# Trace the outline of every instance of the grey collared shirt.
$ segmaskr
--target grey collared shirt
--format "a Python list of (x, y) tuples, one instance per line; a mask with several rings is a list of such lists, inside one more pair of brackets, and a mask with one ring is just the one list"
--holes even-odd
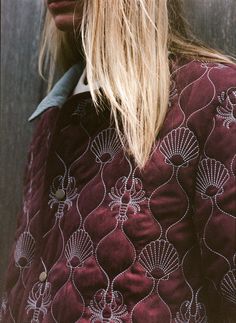
[(35, 110), (28, 119), (29, 122), (33, 120), (49, 108), (53, 106), (62, 107), (62, 106), (65, 102), (70, 94), (76, 86), (80, 77), (82, 74), (85, 67), (81, 61), (79, 61), (79, 62), (75, 64), (65, 72), (63, 76), (56, 82), (52, 89), (47, 95), (38, 105)]

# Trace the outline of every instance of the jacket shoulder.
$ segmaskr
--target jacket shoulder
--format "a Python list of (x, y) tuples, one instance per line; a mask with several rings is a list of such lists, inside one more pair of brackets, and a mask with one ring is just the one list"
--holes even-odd
[(228, 63), (204, 62), (196, 60), (190, 60), (176, 67), (172, 74), (172, 80), (175, 84), (176, 91), (178, 95), (178, 103), (182, 111), (187, 115), (194, 113), (198, 110), (216, 110), (216, 108), (219, 103), (219, 97), (226, 93), (232, 92), (236, 96), (236, 64)]
[(179, 91), (180, 92), (184, 90), (187, 87), (198, 86), (196, 85), (202, 86), (207, 83), (210, 83), (216, 90), (231, 86), (236, 84), (236, 64), (230, 63), (204, 62), (197, 60), (185, 60), (176, 65), (172, 73), (172, 77), (175, 81)]

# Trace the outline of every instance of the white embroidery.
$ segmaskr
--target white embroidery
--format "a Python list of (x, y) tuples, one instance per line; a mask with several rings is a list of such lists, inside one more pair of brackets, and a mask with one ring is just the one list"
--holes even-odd
[(172, 164), (172, 165), (177, 167), (182, 166), (186, 166), (190, 160), (194, 159), (198, 156), (199, 152), (198, 142), (194, 133), (187, 128), (182, 127), (173, 130), (165, 136), (160, 145), (160, 150), (166, 158), (166, 163)]
[(91, 150), (94, 154), (96, 157), (96, 162), (99, 163), (107, 163), (111, 162), (122, 146), (119, 138), (117, 134), (116, 129), (112, 128), (107, 128), (99, 133), (92, 142), (91, 146)]
[[(42, 313), (44, 318), (46, 314), (49, 306), (51, 302), (51, 283), (47, 281), (47, 278), (44, 282), (38, 281), (34, 284), (30, 292), (29, 296), (27, 300), (27, 304), (25, 308), (27, 310), (26, 312), (28, 315), (28, 312), (32, 310), (33, 311), (33, 315), (31, 321), (31, 323), (40, 323), (39, 319), (40, 313)], [(47, 269), (41, 257), (41, 261), (43, 265), (45, 271), (47, 274)]]
[(180, 309), (177, 313), (174, 322), (177, 323), (203, 323), (207, 323), (207, 319), (206, 310), (204, 304), (198, 302), (198, 294), (199, 290), (198, 290), (195, 295), (196, 296), (192, 295), (192, 297), (191, 301), (186, 300), (181, 304)]
[(236, 154), (235, 154), (232, 159), (230, 166), (230, 169), (231, 173), (236, 180)]
[[(70, 175), (70, 167), (68, 170), (66, 165), (64, 162), (58, 154), (56, 154), (62, 163), (64, 167), (64, 173), (63, 175), (59, 175), (54, 178), (52, 184), (50, 188), (50, 193), (49, 195), (50, 199), (48, 203), (50, 205), (51, 209), (55, 203), (57, 206), (57, 210), (55, 215), (57, 218), (61, 218), (64, 214), (64, 210), (67, 205), (68, 210), (72, 205), (72, 200), (78, 195), (76, 186), (76, 182), (75, 177), (71, 176)], [(61, 198), (59, 198), (57, 194), (59, 191), (63, 194)]]
[[(18, 238), (15, 246), (14, 255), (15, 265), (21, 269), (30, 267), (31, 264), (34, 256), (35, 250), (35, 240), (32, 234), (30, 233), (29, 228), (30, 217), (29, 214), (29, 204), (31, 200), (30, 196), (27, 199), (28, 194), (29, 196), (31, 195), (32, 191), (32, 178), (30, 178), (30, 183), (29, 187), (26, 192), (23, 201), (23, 212), (22, 217), (26, 217), (26, 229)], [(34, 157), (33, 152), (31, 152), (29, 162), (29, 173), (31, 170)], [(38, 213), (37, 211), (36, 214)]]
[(130, 207), (134, 213), (140, 212), (140, 203), (146, 200), (145, 193), (141, 180), (132, 176), (130, 180), (129, 179), (130, 177), (123, 176), (117, 180), (115, 186), (111, 188), (111, 192), (107, 194), (113, 201), (108, 204), (112, 211), (117, 205), (119, 208), (119, 212), (116, 218), (119, 221), (125, 221), (128, 219), (127, 214)]
[(2, 322), (3, 315), (7, 314), (6, 313), (8, 300), (7, 301), (7, 296), (6, 291), (2, 296), (1, 300), (0, 313), (0, 322)]
[(177, 95), (178, 94), (176, 86), (176, 83), (172, 78), (170, 83), (169, 98), (168, 104), (169, 108), (171, 106), (174, 99)]
[[(59, 156), (64, 168), (52, 182), (48, 203), (51, 208), (55, 205), (56, 220), (54, 225), (43, 237), (48, 236), (51, 243), (54, 233), (57, 240), (57, 249), (61, 247), (61, 253), (56, 262), (53, 256), (54, 250), (47, 258), (51, 268), (49, 272), (55, 267), (55, 271), (60, 270), (65, 265), (63, 278), (67, 277), (67, 281), (55, 281), (52, 301), (51, 296), (52, 285), (48, 282), (33, 281), (26, 308), (30, 315), (31, 323), (40, 323), (50, 307), (52, 320), (57, 323), (62, 320), (73, 321), (77, 315), (77, 321), (86, 320), (90, 310), (90, 322), (121, 323), (132, 320), (133, 309), (138, 309), (135, 321), (140, 321), (138, 314), (148, 308), (154, 303), (159, 304), (152, 313), (145, 313), (147, 322), (153, 314), (157, 317), (165, 312), (166, 318), (169, 322), (182, 323), (207, 323), (205, 306), (197, 300), (197, 296), (192, 287), (192, 282), (196, 287), (197, 279), (194, 274), (185, 277), (185, 270), (189, 273), (192, 254), (187, 258), (192, 248), (186, 251), (181, 262), (177, 251), (172, 243), (176, 237), (174, 228), (180, 221), (184, 225), (190, 204), (187, 179), (189, 172), (178, 174), (182, 167), (186, 167), (190, 161), (197, 158), (199, 154), (199, 145), (194, 132), (187, 128), (188, 122), (196, 121), (213, 103), (217, 92), (210, 71), (216, 68), (227, 68), (222, 64), (205, 64), (197, 65), (208, 69), (203, 73), (195, 73), (186, 79), (183, 90), (178, 87), (179, 95), (174, 81), (171, 82), (169, 104), (177, 97), (176, 107), (179, 120), (173, 118), (172, 130), (162, 139), (157, 141), (156, 147), (153, 153), (150, 168), (144, 171), (146, 187), (140, 179), (134, 177), (134, 171), (130, 163), (130, 171), (128, 176), (122, 153), (117, 165), (124, 168), (122, 174), (118, 174), (111, 185), (109, 164), (123, 147), (115, 128), (110, 128), (100, 131), (89, 145), (92, 139), (86, 129), (80, 125), (87, 136), (86, 148), (73, 165), (79, 165), (78, 161), (90, 151), (89, 156), (94, 155), (100, 170), (90, 172), (89, 166), (83, 163), (82, 172), (84, 171), (79, 194), (76, 187), (76, 177), (71, 176), (72, 165), (68, 168)], [(234, 172), (233, 158), (229, 170), (219, 161), (204, 157), (199, 166), (197, 178), (197, 190), (203, 197), (212, 199), (223, 192), (223, 188), (228, 179), (230, 171)], [(14, 256), (16, 265), (20, 269), (29, 266), (33, 258), (35, 242), (29, 231), (29, 217), (27, 225), (17, 242)], [(80, 278), (78, 271), (84, 272), (85, 262), (90, 267), (89, 258), (94, 257), (98, 265), (93, 264), (103, 275), (99, 276), (99, 288), (107, 283), (107, 288), (98, 290), (91, 298), (90, 292), (81, 294), (79, 290)], [(169, 295), (168, 280), (171, 274), (180, 271), (180, 284), (192, 292), (192, 299), (181, 299), (175, 320), (171, 312), (171, 306), (167, 302)], [(228, 129), (235, 120), (235, 105), (236, 91), (231, 89), (231, 93), (221, 92), (217, 109), (218, 123), (222, 122)], [(178, 218), (170, 223), (165, 221), (169, 206), (165, 210), (165, 200), (159, 204), (168, 189), (179, 190), (176, 196), (183, 204), (182, 212), (178, 212)], [(235, 268), (229, 267), (228, 271), (221, 276), (220, 289), (222, 295), (229, 301), (236, 303), (235, 297), (236, 293)], [(204, 85), (207, 95), (203, 104), (200, 99), (195, 102), (194, 111), (186, 111), (186, 100), (189, 93), (193, 93), (199, 84)], [(64, 240), (64, 231), (67, 225), (71, 228), (70, 218), (62, 218), (66, 208), (80, 215), (79, 222), (65, 245)], [(210, 239), (207, 229), (213, 214), (213, 202), (212, 209), (208, 208), (210, 216), (204, 226), (201, 241), (209, 251), (223, 258), (230, 265), (225, 256), (208, 246)], [(147, 276), (153, 284), (152, 288), (140, 284), (140, 291), (132, 298), (133, 286), (137, 281), (137, 272), (145, 280)], [(29, 175), (29, 188), (26, 194), (23, 210), (28, 216), (27, 205), (33, 199), (32, 180), (38, 174), (36, 169), (34, 174)], [(77, 299), (76, 308), (72, 308), (71, 297), (63, 303), (68, 309), (61, 318), (59, 309), (61, 300), (69, 291), (73, 299)], [(90, 98), (82, 100), (74, 114), (78, 113), (82, 117), (87, 113), (85, 105), (90, 103)], [(117, 223), (115, 229), (113, 216), (104, 218), (104, 209), (109, 206), (115, 212)], [(99, 187), (99, 194), (88, 208), (85, 199), (90, 197), (90, 188), (92, 193)], [(205, 157), (208, 139), (215, 131), (217, 123), (213, 119), (214, 124), (203, 148), (203, 154)], [(126, 250), (124, 259), (116, 254), (117, 247)], [(173, 173), (169, 175), (169, 170), (164, 174), (165, 162), (173, 167)], [(187, 70), (191, 62), (176, 69), (174, 73)], [(94, 228), (94, 223), (98, 223), (102, 213), (104, 221), (99, 228)], [(154, 173), (148, 173), (156, 161), (158, 165)], [(136, 251), (142, 244), (142, 250), (137, 260)], [(96, 240), (97, 248), (93, 250), (92, 236)], [(11, 314), (11, 320), (15, 322), (9, 305), (6, 312)], [(134, 225), (140, 220), (139, 230), (135, 231)], [(117, 283), (121, 291), (114, 291), (113, 287)], [(2, 302), (1, 312), (6, 311), (6, 305)], [(33, 163), (33, 154), (31, 154), (29, 169)], [(50, 132), (45, 141), (48, 148)], [(84, 230), (78, 229), (79, 226), (87, 229), (91, 236)], [(169, 215), (176, 218), (174, 209)], [(216, 204), (221, 213), (227, 214)], [(78, 195), (78, 202), (72, 202)], [(147, 199), (148, 205), (141, 204)], [(134, 222), (127, 221), (129, 216)], [(140, 217), (133, 216), (140, 212)], [(171, 236), (171, 243), (166, 239)], [(189, 247), (187, 242), (182, 247)], [(71, 126), (67, 125), (61, 132)], [(47, 230), (47, 222), (43, 228)], [(161, 285), (161, 293), (157, 290)]]
[(198, 170), (196, 186), (196, 190), (200, 193), (201, 193), (203, 198), (212, 198), (224, 192), (223, 187), (229, 178), (229, 174), (227, 168), (220, 162), (214, 159), (206, 158), (201, 161)]
[(146, 276), (152, 278), (156, 280), (165, 280), (169, 278), (169, 274), (176, 270), (179, 266), (179, 259), (177, 251), (172, 244), (165, 240), (161, 239), (160, 240), (156, 240), (145, 246), (141, 252), (138, 259), (141, 265), (145, 268), (146, 272)]
[(203, 63), (200, 66), (204, 68), (211, 69), (215, 69), (213, 68), (220, 69), (227, 68), (227, 66), (221, 63), (212, 62), (214, 63), (207, 62), (203, 60), (196, 60)]
[(235, 252), (233, 259), (234, 265), (234, 269), (229, 270), (224, 276), (222, 280), (221, 281), (220, 286), (222, 294), (227, 300), (236, 304), (236, 254)]
[(97, 291), (94, 296), (93, 300), (90, 301), (90, 305), (88, 307), (93, 315), (91, 317), (91, 323), (96, 323), (97, 321), (107, 323), (120, 323), (125, 322), (121, 319), (128, 315), (127, 308), (127, 306), (125, 305), (123, 301), (123, 297), (121, 293), (117, 291), (108, 292), (103, 289), (101, 290)]
[(18, 239), (16, 245), (15, 249), (14, 254), (15, 263), (20, 269), (25, 268), (30, 266), (34, 256), (35, 248), (35, 240), (30, 232), (23, 232)]
[(91, 97), (87, 98), (82, 98), (78, 104), (77, 107), (73, 113), (74, 114), (78, 114), (81, 118), (85, 117), (86, 114), (87, 116), (87, 112), (88, 112), (86, 108), (91, 104), (92, 105), (93, 103)]
[(29, 296), (26, 307), (27, 313), (32, 310), (33, 312), (33, 316), (31, 320), (31, 323), (39, 323), (39, 316), (42, 311), (43, 315), (43, 318), (47, 312), (47, 309), (51, 302), (51, 293), (50, 295), (51, 289), (51, 283), (50, 283), (46, 281), (44, 282), (37, 282), (34, 284)]
[(65, 249), (65, 254), (67, 261), (67, 266), (71, 268), (82, 267), (86, 259), (90, 257), (93, 253), (93, 244), (90, 237), (86, 231), (82, 230), (78, 230), (72, 234), (67, 243)]
[(217, 107), (218, 116), (223, 119), (224, 119), (223, 124), (223, 126), (225, 126), (229, 129), (231, 123), (236, 123), (236, 88), (231, 88), (226, 91), (225, 93), (224, 90), (218, 97), (219, 102), (221, 105)]

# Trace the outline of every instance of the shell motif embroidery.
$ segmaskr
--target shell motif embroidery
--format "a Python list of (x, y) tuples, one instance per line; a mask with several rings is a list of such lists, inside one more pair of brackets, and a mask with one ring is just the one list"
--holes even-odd
[(67, 243), (65, 249), (65, 254), (67, 261), (67, 266), (72, 268), (81, 267), (82, 267), (86, 259), (90, 257), (93, 253), (93, 244), (91, 239), (88, 234), (88, 233), (81, 229), (82, 230), (78, 230), (72, 234)]
[(198, 142), (194, 133), (187, 128), (182, 127), (173, 130), (164, 137), (162, 141), (160, 146), (160, 150), (166, 159), (166, 163), (173, 165), (174, 167), (187, 166), (189, 161), (197, 157), (199, 153), (199, 149)]
[(179, 259), (178, 254), (176, 250), (172, 244), (165, 240), (161, 239), (157, 240), (151, 242), (151, 243), (144, 247), (139, 256), (139, 261), (141, 265), (145, 268), (147, 277), (152, 278), (156, 280), (165, 280), (169, 278), (169, 275), (179, 267)]
[(94, 139), (92, 142), (91, 146), (91, 150), (96, 157), (96, 162), (99, 163), (110, 163), (121, 148), (122, 147), (121, 142), (118, 135), (117, 134), (116, 130), (113, 128), (107, 128), (99, 133)]
[(196, 190), (200, 193), (201, 193), (203, 198), (214, 198), (215, 196), (223, 193), (223, 187), (229, 178), (229, 174), (227, 168), (220, 162), (214, 159), (206, 158), (199, 163), (196, 185)]
[(35, 240), (30, 232), (23, 232), (17, 241), (14, 254), (14, 257), (16, 265), (17, 266), (21, 268), (29, 267), (30, 266), (34, 256), (35, 248)]
[(224, 276), (221, 281), (220, 286), (221, 292), (224, 298), (233, 303), (236, 304), (236, 252), (233, 257), (234, 269), (229, 270)]

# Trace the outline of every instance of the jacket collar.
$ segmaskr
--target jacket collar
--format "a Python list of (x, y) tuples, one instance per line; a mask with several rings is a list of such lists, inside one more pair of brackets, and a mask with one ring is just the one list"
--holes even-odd
[(56, 82), (52, 89), (47, 95), (38, 105), (35, 110), (28, 119), (29, 123), (30, 122), (40, 115), (46, 110), (50, 107), (55, 106), (59, 107), (60, 108), (65, 102), (68, 98), (68, 97), (75, 87), (85, 67), (84, 62), (80, 61), (76, 64), (75, 64), (65, 72), (63, 76)]
[[(79, 60), (77, 64), (75, 64), (65, 72), (65, 73), (56, 83), (48, 94), (38, 105), (35, 110), (28, 119), (29, 123), (36, 118), (49, 108), (55, 106), (61, 108), (70, 95), (78, 84), (81, 89), (82, 85), (78, 83), (78, 79), (79, 80), (83, 72), (85, 67), (85, 63), (83, 60)], [(172, 52), (168, 52), (169, 56)]]

